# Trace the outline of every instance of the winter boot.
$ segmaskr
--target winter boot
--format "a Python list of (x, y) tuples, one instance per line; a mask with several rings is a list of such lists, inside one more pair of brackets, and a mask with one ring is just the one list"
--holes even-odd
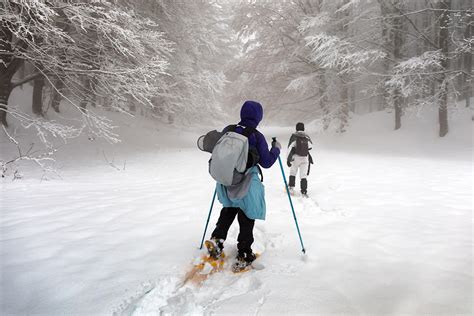
[(249, 266), (253, 263), (252, 262), (258, 257), (252, 252), (249, 253), (245, 252), (243, 253), (239, 253), (237, 257), (235, 262), (232, 267), (232, 271), (236, 273), (244, 270)]
[(290, 190), (292, 190), (295, 186), (295, 176), (291, 176), (291, 174), (289, 178), (289, 183), (288, 185)]
[(222, 239), (211, 238), (210, 240), (206, 240), (205, 245), (208, 251), (209, 256), (214, 259), (219, 259), (224, 256), (223, 255), (223, 244), (224, 240)]
[(301, 189), (301, 194), (303, 195), (307, 195), (307, 180), (305, 177), (303, 180), (302, 178), (300, 183)]

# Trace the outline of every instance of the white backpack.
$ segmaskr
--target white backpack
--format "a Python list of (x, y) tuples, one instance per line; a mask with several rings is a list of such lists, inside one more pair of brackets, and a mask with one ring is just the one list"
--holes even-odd
[[(247, 126), (242, 134), (235, 132), (236, 125), (231, 125), (218, 141), (212, 151), (212, 155), (209, 164), (209, 171), (214, 180), (222, 185), (229, 186), (239, 184), (243, 179), (247, 170), (247, 166), (249, 154), (249, 146), (248, 137), (256, 130)], [(252, 162), (252, 165), (257, 162)]]

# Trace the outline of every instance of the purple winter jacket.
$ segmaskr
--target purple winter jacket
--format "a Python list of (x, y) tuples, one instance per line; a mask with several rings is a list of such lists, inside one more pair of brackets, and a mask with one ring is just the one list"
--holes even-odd
[[(278, 157), (280, 153), (279, 149), (273, 146), (269, 151), (268, 146), (265, 138), (263, 134), (256, 130), (249, 138), (249, 145), (256, 148), (260, 156), (259, 161), (259, 165), (264, 168), (270, 168), (274, 164)], [(238, 125), (235, 131), (241, 135), (245, 127), (249, 127), (256, 128), (262, 119), (263, 117), (263, 109), (259, 102), (251, 101), (246, 101), (243, 105), (240, 112), (241, 120)]]

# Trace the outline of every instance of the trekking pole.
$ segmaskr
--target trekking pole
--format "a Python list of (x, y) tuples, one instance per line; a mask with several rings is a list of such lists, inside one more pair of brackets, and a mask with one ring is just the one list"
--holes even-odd
[[(279, 164), (281, 169), (282, 175), (284, 182), (286, 190), (290, 204), (292, 211), (293, 216), (296, 226), (303, 253), (305, 254), (306, 252), (303, 242), (296, 216), (293, 205), (290, 193), (288, 187), (286, 178), (280, 156), (278, 156)], [(272, 137), (273, 141), (276, 141), (276, 137)]]
[(217, 191), (217, 187), (214, 192), (210, 208), (205, 227), (201, 243), (199, 249), (202, 249), (206, 233), (212, 210), (216, 195)]

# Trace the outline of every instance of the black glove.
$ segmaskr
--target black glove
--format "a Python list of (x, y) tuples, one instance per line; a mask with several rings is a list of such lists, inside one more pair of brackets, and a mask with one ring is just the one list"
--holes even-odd
[(291, 167), (292, 163), (294, 159), (293, 158), (294, 155), (296, 150), (294, 146), (293, 148), (291, 148), (290, 152), (287, 157), (287, 163), (288, 167)]
[(275, 147), (279, 149), (280, 151), (281, 149), (281, 144), (275, 139), (274, 139), (271, 144), (272, 148)]

